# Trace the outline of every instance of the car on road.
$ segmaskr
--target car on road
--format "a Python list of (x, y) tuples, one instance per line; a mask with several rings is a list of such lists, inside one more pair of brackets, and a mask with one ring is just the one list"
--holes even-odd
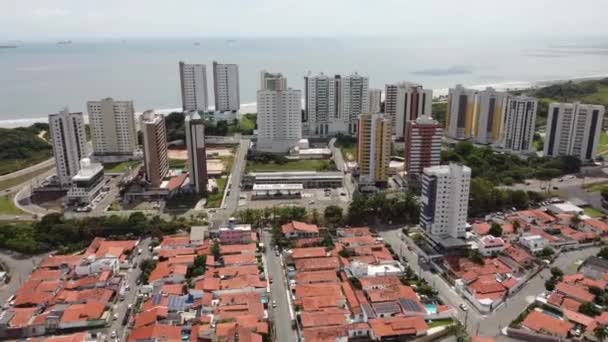
[(273, 300), (272, 303), (272, 307), (275, 308), (277, 307), (277, 303), (276, 300)]
[(114, 313), (116, 314), (113, 314), (113, 320), (118, 320), (118, 314)]
[(346, 196), (346, 193), (345, 192), (341, 192), (340, 195), (342, 196)]
[(269, 277), (269, 282), (272, 283), (273, 283), (273, 278), (271, 274)]
[(111, 333), (110, 337), (112, 338), (116, 338), (117, 336), (117, 334), (115, 330), (114, 329)]
[(459, 306), (461, 310), (466, 312), (467, 311), (469, 310), (468, 306), (465, 304), (460, 304)]
[(315, 201), (314, 200), (310, 200), (309, 203), (311, 205), (315, 203)]
[(279, 253), (278, 249), (275, 249), (274, 253), (275, 251), (275, 256), (278, 257), (279, 257)]

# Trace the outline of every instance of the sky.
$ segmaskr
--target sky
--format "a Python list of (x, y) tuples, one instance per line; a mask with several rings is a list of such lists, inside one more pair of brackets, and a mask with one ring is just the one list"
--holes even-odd
[(608, 10), (608, 0), (0, 0), (0, 40), (57, 38), (68, 39), (87, 37), (97, 38), (158, 37), (328, 36), (422, 35), (462, 35), (466, 34), (523, 36), (608, 36), (608, 21), (604, 18)]

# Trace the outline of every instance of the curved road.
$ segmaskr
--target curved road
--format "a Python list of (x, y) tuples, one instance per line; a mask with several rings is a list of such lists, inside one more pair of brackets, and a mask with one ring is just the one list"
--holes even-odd
[(29, 167), (24, 169), (19, 170), (12, 173), (0, 176), (0, 181), (2, 181), (20, 176), (51, 166), (54, 164), (54, 158), (51, 158), (47, 160)]

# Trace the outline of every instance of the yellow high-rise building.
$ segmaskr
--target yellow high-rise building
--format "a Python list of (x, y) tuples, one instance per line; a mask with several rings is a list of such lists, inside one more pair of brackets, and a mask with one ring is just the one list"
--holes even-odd
[(475, 108), (477, 91), (465, 88), (461, 85), (458, 85), (454, 88), (449, 89), (446, 123), (446, 133), (449, 138), (462, 140), (471, 138), (473, 134)]
[(359, 116), (358, 125), (357, 161), (359, 167), (360, 183), (369, 185), (379, 183), (387, 182), (389, 168), (391, 147), (392, 122), (391, 118), (382, 114), (374, 114), (364, 113)]

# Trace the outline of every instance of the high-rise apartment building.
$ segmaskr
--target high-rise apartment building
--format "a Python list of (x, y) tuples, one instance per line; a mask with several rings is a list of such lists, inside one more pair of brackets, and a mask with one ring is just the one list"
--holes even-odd
[(256, 149), (263, 152), (273, 152), (277, 153), (286, 152), (291, 148), (295, 146), (302, 136), (301, 91), (287, 88), (287, 80), (279, 73), (273, 74), (262, 70), (261, 77), (261, 87), (257, 94), (257, 104), (258, 114), (257, 118), (258, 130), (258, 139)]
[(220, 64), (214, 61), (213, 66), (214, 91), (215, 109), (217, 111), (238, 111), (240, 107), (239, 72), (237, 64)]
[(382, 90), (380, 89), (368, 89), (369, 104), (367, 112), (368, 113), (380, 113), (381, 111), (381, 102)]
[(339, 99), (340, 91), (339, 87), (340, 83), (336, 77), (326, 75), (322, 73), (318, 75), (312, 75), (310, 73), (305, 78), (305, 107), (304, 114), (302, 119), (304, 134), (308, 136), (332, 136), (338, 133), (342, 132), (344, 125), (339, 113)]
[(455, 238), (461, 238), (465, 237), (466, 222), (467, 218), (471, 173), (471, 169), (465, 166), (452, 163), (448, 165), (435, 166), (424, 169), (422, 177), (422, 192), (421, 199), (422, 205), (420, 215), (420, 226), (429, 234), (435, 236), (441, 236)]
[(590, 161), (596, 156), (605, 110), (604, 106), (575, 103), (551, 103), (549, 107), (547, 129), (544, 146), (544, 156), (555, 157), (562, 155), (568, 155), (575, 156), (584, 161)]
[(392, 84), (385, 84), (384, 113), (391, 118), (393, 130), (394, 135), (397, 126), (396, 122), (397, 112), (397, 96), (399, 85), (400, 83), (394, 83)]
[(499, 92), (489, 86), (485, 90), (477, 92), (477, 96), (475, 109), (474, 128), (474, 142), (481, 144), (495, 144), (499, 143), (501, 135), (502, 125), (507, 98), (507, 92)]
[(468, 139), (472, 137), (474, 124), (474, 116), (477, 97), (477, 91), (472, 89), (467, 89), (460, 85), (455, 85), (457, 87), (449, 89), (448, 98), (446, 123), (447, 127), (447, 137), (454, 139)]
[(421, 116), (415, 120), (407, 122), (404, 139), (405, 141), (405, 170), (409, 176), (416, 177), (422, 174), (424, 168), (435, 166), (439, 165), (441, 160), (441, 142), (443, 131), (440, 123), (429, 116)]
[(208, 111), (208, 92), (207, 85), (206, 66), (203, 64), (189, 64), (180, 61), (179, 66), (182, 102), (182, 107), (184, 112), (195, 111)]
[(208, 177), (205, 138), (205, 128), (204, 121), (196, 110), (185, 115), (185, 130), (188, 159), (189, 175), (190, 183), (196, 193), (204, 194), (207, 190)]
[(142, 114), (141, 123), (141, 130), (143, 133), (143, 141), (144, 163), (146, 178), (153, 188), (159, 188), (163, 180), (167, 175), (169, 171), (169, 167), (167, 151), (167, 140), (165, 122), (163, 115), (157, 114), (152, 110), (148, 110)]
[(473, 89), (467, 89), (460, 85), (455, 86), (457, 87), (449, 89), (446, 124), (447, 126), (447, 137), (460, 140), (471, 139), (480, 144), (495, 144), (499, 143), (501, 137), (502, 125), (507, 97), (506, 92), (499, 92), (494, 89), (489, 87), (482, 91), (478, 91)]
[(396, 84), (395, 124), (397, 125), (394, 131), (396, 138), (403, 138), (405, 130), (405, 126), (408, 121), (416, 120), (419, 116), (431, 116), (432, 108), (432, 89), (425, 89), (420, 85), (404, 82)]
[(512, 152), (523, 154), (533, 152), (533, 138), (537, 108), (537, 100), (533, 98), (522, 96), (508, 97), (505, 113), (505, 117), (502, 142), (501, 147)]
[(360, 184), (365, 185), (372, 185), (378, 183), (382, 183), (388, 181), (388, 173), (390, 160), (391, 146), (391, 137), (392, 131), (390, 118), (382, 114), (365, 113), (360, 115), (358, 125), (359, 129), (357, 133), (358, 138), (357, 143), (357, 160), (359, 168), (359, 175)]
[(85, 126), (82, 113), (70, 113), (67, 108), (58, 113), (49, 115), (49, 120), (50, 140), (52, 145), (55, 161), (58, 179), (62, 187), (69, 186), (73, 177), (77, 174), (80, 168), (80, 160), (87, 157), (87, 151), (85, 130)]
[(344, 77), (337, 76), (336, 78), (340, 85), (341, 92), (339, 96), (340, 103), (339, 108), (340, 115), (345, 125), (346, 132), (349, 134), (355, 134), (357, 131), (358, 118), (360, 114), (366, 112), (369, 108), (369, 94), (368, 92), (369, 82), (368, 78), (355, 73)]
[(135, 123), (133, 101), (115, 101), (111, 98), (106, 98), (99, 101), (91, 101), (87, 102), (94, 154), (95, 159), (102, 162), (110, 162), (114, 161), (127, 160), (132, 158), (137, 148), (137, 137)]

